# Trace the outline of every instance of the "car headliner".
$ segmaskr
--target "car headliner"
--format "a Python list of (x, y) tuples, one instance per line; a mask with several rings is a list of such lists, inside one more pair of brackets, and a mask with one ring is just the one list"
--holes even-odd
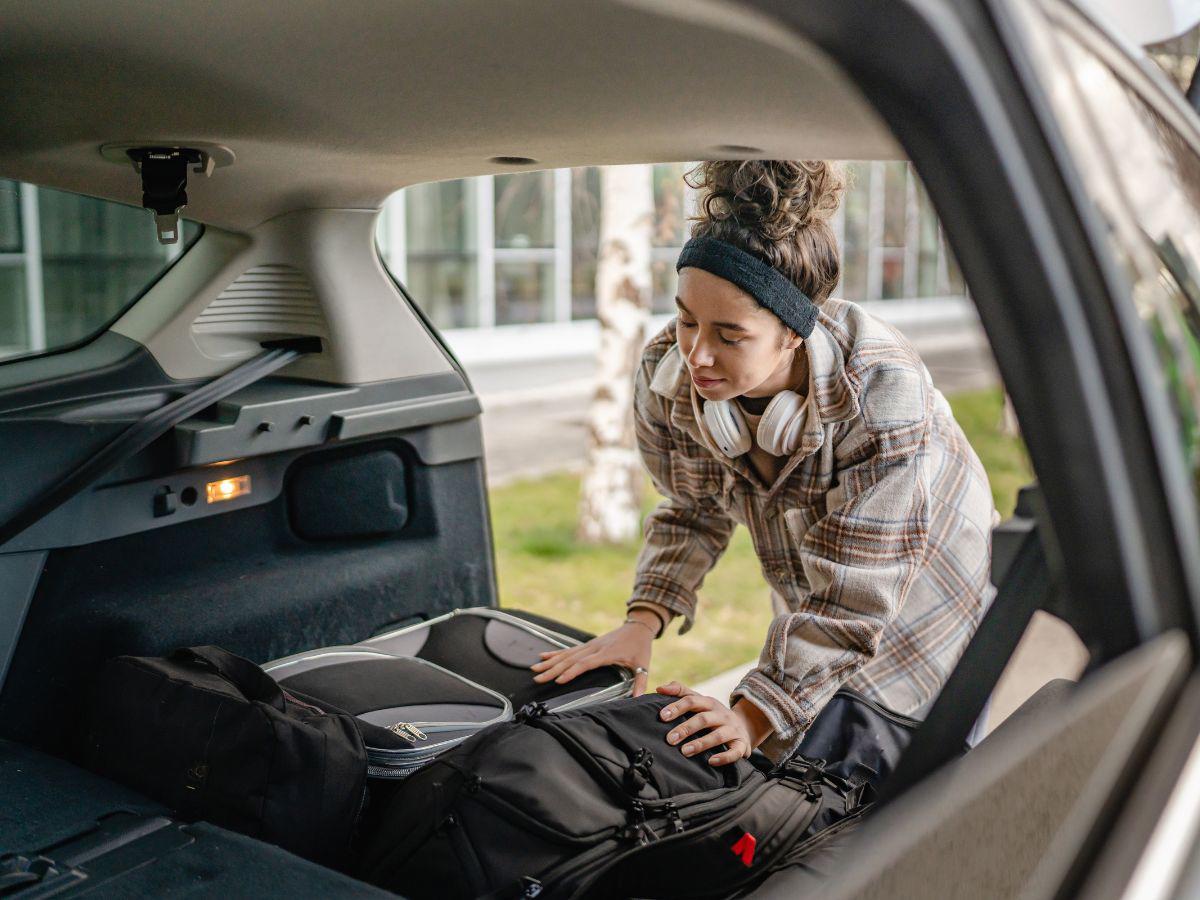
[[(0, 0), (0, 51), (5, 73), (0, 83), (0, 176), (132, 203), (140, 202), (140, 185), (131, 167), (104, 159), (98, 149), (107, 142), (182, 143), (200, 141), (225, 145), (237, 156), (232, 166), (190, 179), (188, 217), (241, 231), (289, 210), (320, 207), (375, 208), (395, 189), (414, 183), (533, 168), (725, 158), (902, 158), (902, 151), (853, 85), (823, 54), (776, 23), (727, 3), (707, 0), (447, 0), (370, 0), (262, 2), (215, 0), (185, 4)], [(533, 158), (528, 166), (493, 163), (496, 156)]]

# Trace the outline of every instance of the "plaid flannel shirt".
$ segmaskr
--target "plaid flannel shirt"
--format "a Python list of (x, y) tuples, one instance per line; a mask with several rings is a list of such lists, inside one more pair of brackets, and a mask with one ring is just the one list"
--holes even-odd
[(806, 420), (800, 445), (771, 486), (765, 485), (746, 457), (725, 458), (698, 423), (702, 400), (695, 391), (675, 340), (674, 320), (646, 345), (635, 378), (635, 427), (641, 455), (664, 501), (646, 517), (630, 603), (649, 600), (685, 617), (681, 632), (690, 629), (696, 612), (696, 590), (726, 548), (736, 523), (747, 526), (767, 582), (787, 610), (771, 623), (759, 661), (734, 690), (730, 703), (745, 696), (764, 712), (775, 731), (760, 749), (777, 761), (793, 753), (813, 719), (838, 688), (847, 685), (899, 714), (915, 713), (936, 695), (975, 629), (994, 591), (990, 584), (991, 529), (998, 521), (985, 471), (916, 351), (902, 334), (852, 302), (833, 299), (823, 302), (815, 329), (805, 343), (809, 365), (809, 388), (803, 407)]

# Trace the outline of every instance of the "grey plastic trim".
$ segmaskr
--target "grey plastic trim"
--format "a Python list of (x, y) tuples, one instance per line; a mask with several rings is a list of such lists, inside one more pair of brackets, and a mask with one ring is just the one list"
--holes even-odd
[[(268, 455), (236, 457), (221, 463), (184, 467), (163, 475), (122, 480), (98, 486), (75, 496), (4, 546), (6, 551), (44, 550), (88, 544), (272, 502), (281, 494), (287, 470), (293, 461), (313, 448), (332, 449), (340, 446), (338, 442), (317, 441), (309, 446), (303, 446)], [(405, 432), (390, 432), (385, 435), (412, 446), (423, 465), (442, 465), (482, 457), (482, 435), (478, 417), (450, 423), (436, 423)], [(251, 494), (211, 505), (206, 502), (204, 492), (206, 483), (240, 475), (250, 475)], [(175, 512), (165, 516), (154, 516), (154, 494), (168, 488), (177, 500)], [(188, 487), (196, 491), (199, 499), (192, 506), (183, 505), (180, 498)]]
[(453, 396), (428, 400), (391, 403), (368, 409), (360, 409), (334, 414), (331, 424), (331, 436), (341, 439), (357, 438), (388, 431), (417, 427), (435, 422), (440, 422), (477, 417), (483, 412), (477, 396), (466, 391)]
[[(77, 495), (37, 522), (4, 546), (6, 550), (43, 550), (88, 544), (268, 503), (281, 494), (287, 462), (272, 458), (247, 458), (228, 465), (189, 469), (162, 476), (103, 485)], [(251, 483), (251, 494), (213, 504), (206, 503), (205, 485), (225, 478), (248, 475)], [(157, 517), (153, 513), (154, 495), (164, 488), (170, 490), (176, 500), (176, 511), (169, 515)], [(184, 505), (181, 499), (186, 489), (196, 490), (198, 498), (192, 506)]]
[[(329, 335), (325, 351), (297, 361), (286, 369), (289, 375), (336, 384), (366, 384), (420, 375), (453, 372), (454, 367), (380, 265), (374, 239), (378, 209), (324, 209), (292, 211), (263, 222), (242, 235), (210, 226), (189, 253), (111, 327), (146, 346), (168, 376), (178, 379), (206, 378), (220, 374), (258, 351), (261, 340), (317, 333)], [(321, 320), (320, 325), (246, 320), (238, 327), (226, 327), (218, 344), (198, 341), (193, 326), (219, 296), (247, 272), (265, 267), (290, 267), (308, 280)]]
[[(322, 386), (308, 382), (282, 381), (261, 382), (218, 403), (216, 421), (194, 419), (180, 424), (175, 430), (178, 467), (203, 465), (231, 459), (269, 454), (405, 429), (454, 422), (481, 414), (478, 398), (464, 390), (462, 379), (454, 371), (355, 387)], [(460, 428), (457, 439), (428, 442), (421, 461), (434, 464), (482, 456), (482, 441), (468, 439)]]
[(47, 556), (46, 551), (0, 554), (0, 689), (2, 689), (12, 657), (15, 652), (21, 631)]

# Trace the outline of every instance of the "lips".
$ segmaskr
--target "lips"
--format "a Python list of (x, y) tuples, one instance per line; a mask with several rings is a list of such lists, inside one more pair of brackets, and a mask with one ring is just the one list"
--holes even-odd
[(719, 378), (713, 379), (707, 379), (701, 378), (695, 375), (691, 375), (693, 382), (699, 387), (705, 388), (714, 386), (724, 380)]

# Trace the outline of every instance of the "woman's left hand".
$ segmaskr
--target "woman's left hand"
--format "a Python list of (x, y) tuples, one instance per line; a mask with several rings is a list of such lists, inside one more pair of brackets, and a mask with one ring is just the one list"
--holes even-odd
[(680, 746), (685, 756), (691, 756), (724, 743), (726, 749), (712, 756), (708, 762), (714, 766), (726, 765), (749, 756), (754, 748), (769, 736), (771, 728), (764, 715), (754, 705), (743, 699), (732, 709), (714, 698), (699, 693), (677, 682), (673, 681), (656, 688), (657, 693), (681, 698), (661, 709), (660, 716), (663, 721), (675, 721), (690, 712), (692, 716), (675, 727), (667, 734), (667, 743)]

